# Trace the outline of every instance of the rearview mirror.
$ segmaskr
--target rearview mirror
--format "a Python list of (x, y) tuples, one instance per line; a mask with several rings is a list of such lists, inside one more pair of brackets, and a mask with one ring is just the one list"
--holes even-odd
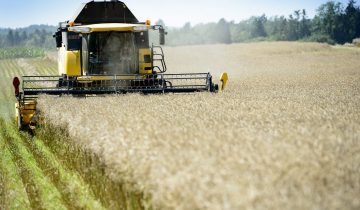
[(161, 45), (165, 45), (165, 36), (167, 33), (164, 28), (160, 27), (159, 30), (160, 35), (159, 40), (159, 44)]
[(55, 38), (56, 42), (56, 47), (58, 48), (62, 47), (62, 32), (61, 31), (57, 31), (53, 36)]

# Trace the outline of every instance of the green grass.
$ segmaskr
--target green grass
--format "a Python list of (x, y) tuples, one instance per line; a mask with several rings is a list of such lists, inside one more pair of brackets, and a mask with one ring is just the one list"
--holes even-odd
[(14, 158), (9, 150), (8, 146), (6, 145), (5, 140), (3, 134), (5, 133), (5, 129), (4, 122), (0, 120), (0, 127), (1, 131), (0, 136), (0, 209), (30, 209), (30, 203), (21, 178), (19, 172), (19, 170), (13, 161)]
[(69, 207), (77, 209), (104, 209), (99, 201), (95, 197), (88, 185), (84, 182), (78, 173), (68, 170), (62, 163), (58, 161), (54, 154), (48, 149), (40, 139), (36, 138), (32, 138), (29, 136), (23, 135), (23, 138), (27, 145), (29, 150), (33, 151), (34, 156), (35, 156), (40, 168), (43, 170), (45, 174), (49, 177), (59, 190), (62, 196)]
[(34, 157), (24, 144), (20, 135), (15, 126), (11, 124), (6, 124), (3, 132), (3, 136), (7, 145), (8, 144), (15, 163), (20, 172), (23, 182), (26, 183), (25, 187), (29, 197), (32, 208), (49, 209), (67, 209), (63, 201), (60, 193), (48, 177), (46, 176), (38, 165)]
[(77, 171), (90, 186), (96, 197), (98, 197), (104, 206), (110, 209), (152, 209), (151, 206), (150, 198), (146, 198), (141, 192), (136, 192), (132, 190), (132, 186), (115, 182), (110, 178), (108, 176), (106, 172), (106, 167), (100, 159), (92, 153), (82, 148), (81, 146), (74, 144), (74, 141), (69, 136), (66, 130), (61, 128), (48, 125), (46, 125), (37, 130), (36, 136), (49, 148), (51, 154), (55, 154), (56, 158), (71, 170)]
[(14, 124), (6, 122), (0, 118), (0, 147), (1, 151), (0, 168), (1, 172), (0, 181), (0, 209), (115, 209), (128, 209), (132, 210), (143, 209), (153, 209), (149, 198), (145, 198), (142, 193), (133, 191), (131, 185), (127, 185), (115, 182), (107, 176), (105, 166), (95, 155), (73, 144), (73, 142), (68, 136), (66, 130), (47, 126), (38, 129), (35, 138), (26, 133), (19, 132)]
[[(119, 184), (113, 183), (105, 183), (102, 181), (110, 179), (92, 176), (92, 183), (83, 177), (89, 175), (79, 174), (77, 170), (73, 170), (69, 169), (63, 160), (59, 160), (57, 156), (48, 148), (40, 137), (33, 137), (26, 133), (18, 132), (14, 124), (6, 122), (0, 118), (0, 150), (0, 209), (104, 209), (140, 209), (138, 208), (126, 208), (128, 203), (124, 202), (122, 194), (112, 194), (113, 201), (108, 200), (110, 193), (108, 190), (115, 189), (121, 189)], [(92, 191), (98, 187), (97, 191), (105, 192), (104, 197), (99, 197)], [(88, 163), (94, 161), (81, 159), (79, 161)], [(74, 153), (68, 153), (66, 160)], [(88, 172), (95, 172), (94, 167)], [(128, 205), (135, 206), (131, 201)], [(107, 205), (107, 208), (103, 207), (103, 204)], [(113, 190), (112, 193), (119, 192)], [(67, 148), (72, 146), (67, 145)], [(108, 185), (102, 186), (104, 184)]]

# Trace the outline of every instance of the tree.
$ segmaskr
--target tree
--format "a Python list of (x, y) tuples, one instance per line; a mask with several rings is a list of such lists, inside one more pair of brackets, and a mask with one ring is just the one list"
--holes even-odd
[(330, 1), (320, 6), (317, 11), (317, 14), (314, 19), (313, 24), (315, 32), (320, 34), (327, 35), (332, 39), (339, 43), (344, 43), (346, 40), (346, 33), (344, 25), (344, 13), (343, 8), (341, 3), (335, 3), (334, 1)]
[(232, 41), (233, 42), (243, 42), (248, 40), (252, 38), (251, 34), (250, 33), (250, 28), (251, 24), (249, 20), (244, 20), (242, 21), (241, 21), (237, 24), (230, 24), (230, 30)]
[(14, 46), (14, 35), (13, 30), (9, 30), (9, 31), (6, 37), (6, 45), (11, 47)]
[(351, 42), (352, 40), (358, 36), (360, 36), (360, 30), (359, 32), (360, 26), (359, 27), (360, 21), (359, 22), (360, 15), (360, 9), (355, 6), (356, 2), (355, 0), (350, 0), (345, 10), (345, 22), (344, 20), (346, 35), (347, 35), (346, 40), (347, 42)]
[(41, 31), (38, 29), (37, 28), (34, 32), (34, 33), (31, 34), (31, 41), (32, 45), (34, 45), (38, 47), (42, 46), (43, 40), (41, 38)]
[(277, 40), (287, 40), (287, 37), (286, 32), (288, 25), (288, 20), (283, 16), (277, 17), (279, 16), (275, 16), (275, 17), (268, 19), (268, 21), (266, 23), (266, 32), (272, 39)]
[(253, 17), (252, 19), (252, 23), (251, 34), (253, 38), (262, 37), (266, 37), (267, 35), (266, 31), (265, 30), (264, 24), (266, 23), (267, 19), (267, 18), (264, 13), (264, 15), (263, 15), (259, 17)]
[(191, 29), (191, 23), (190, 22), (186, 22), (182, 28), (183, 31), (185, 32), (189, 32)]
[(5, 47), (4, 42), (4, 38), (1, 34), (0, 37), (0, 48), (1, 48)]
[(13, 37), (14, 43), (14, 45), (18, 45), (21, 41), (20, 34), (19, 36), (19, 31), (17, 30), (15, 30), (14, 35), (14, 39)]
[(215, 36), (215, 42), (218, 43), (230, 44), (232, 42), (231, 39), (230, 27), (228, 22), (223, 18), (221, 19), (220, 19), (215, 28), (215, 32), (214, 30)]
[(289, 16), (288, 23), (286, 31), (286, 34), (287, 40), (294, 41), (299, 39), (299, 35), (298, 37), (299, 31), (299, 23), (300, 15), (299, 11), (295, 11), (294, 14), (290, 15)]
[(302, 15), (300, 25), (300, 38), (304, 38), (310, 36), (311, 34), (310, 27), (311, 29), (311, 22), (309, 18), (308, 20), (307, 14), (305, 9), (303, 9), (301, 15)]
[(21, 44), (25, 44), (28, 40), (28, 35), (26, 31), (23, 31), (21, 34), (20, 38), (21, 40)]

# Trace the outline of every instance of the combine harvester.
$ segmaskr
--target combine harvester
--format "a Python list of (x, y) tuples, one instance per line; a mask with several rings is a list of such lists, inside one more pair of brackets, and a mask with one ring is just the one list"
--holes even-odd
[(151, 25), (150, 21), (140, 22), (122, 1), (113, 0), (109, 1), (92, 1), (83, 4), (72, 20), (60, 23), (57, 31), (54, 36), (58, 50), (58, 76), (22, 76), (22, 82), (18, 77), (14, 78), (13, 83), (17, 100), (16, 107), (16, 119), (19, 129), (34, 128), (37, 120), (36, 112), (37, 96), (41, 94), (54, 95), (93, 96), (105, 94), (117, 94), (139, 92), (147, 94), (154, 93), (185, 93), (205, 91), (216, 92), (225, 88), (228, 78), (227, 73), (222, 74), (220, 80), (220, 86), (213, 83), (212, 74), (206, 73), (165, 74), (167, 69), (162, 47), (149, 44), (149, 30), (158, 30), (160, 45), (165, 45), (165, 29), (160, 25)]

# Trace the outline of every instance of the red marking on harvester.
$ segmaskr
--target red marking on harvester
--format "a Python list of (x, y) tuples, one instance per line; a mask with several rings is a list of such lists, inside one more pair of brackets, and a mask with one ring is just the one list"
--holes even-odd
[(19, 91), (20, 81), (18, 77), (14, 77), (13, 81), (13, 85), (15, 89), (15, 95), (18, 96), (19, 96)]

